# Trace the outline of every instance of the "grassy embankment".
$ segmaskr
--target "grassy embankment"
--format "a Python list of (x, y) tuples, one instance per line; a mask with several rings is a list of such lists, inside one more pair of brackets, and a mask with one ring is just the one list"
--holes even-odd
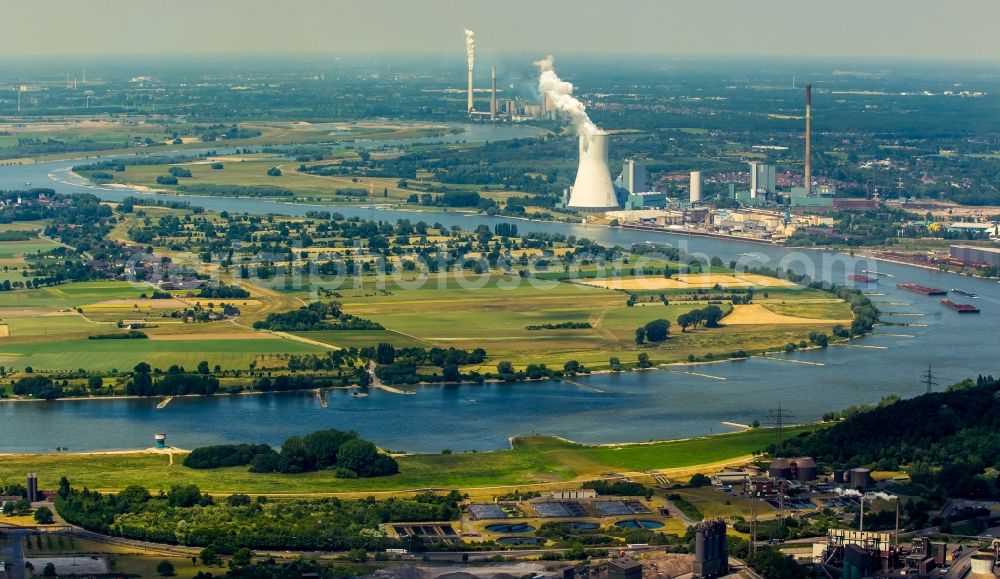
[[(512, 450), (479, 453), (406, 455), (399, 458), (401, 473), (395, 476), (370, 479), (336, 479), (331, 471), (293, 475), (249, 473), (245, 467), (194, 471), (181, 465), (181, 457), (175, 457), (172, 466), (167, 455), (146, 453), (6, 455), (0, 458), (0, 481), (20, 480), (25, 472), (38, 472), (42, 488), (54, 488), (60, 476), (67, 476), (76, 486), (102, 490), (117, 490), (134, 483), (153, 490), (166, 489), (172, 484), (195, 483), (205, 491), (218, 494), (241, 493), (280, 495), (338, 493), (362, 495), (432, 488), (439, 489), (457, 488), (480, 493), (502, 494), (514, 488), (563, 488), (612, 472), (624, 473), (657, 470), (679, 480), (685, 480), (702, 466), (708, 472), (724, 463), (742, 462), (774, 441), (775, 433), (767, 428), (749, 431), (673, 441), (626, 445), (586, 446), (550, 437), (533, 437), (517, 439)], [(812, 425), (785, 429), (786, 437), (817, 427)]]

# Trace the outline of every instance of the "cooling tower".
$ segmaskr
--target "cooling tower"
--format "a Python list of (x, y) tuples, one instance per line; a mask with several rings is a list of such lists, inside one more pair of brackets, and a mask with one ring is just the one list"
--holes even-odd
[(700, 171), (692, 171), (690, 174), (690, 182), (689, 189), (690, 195), (688, 200), (692, 203), (697, 203), (701, 201), (701, 185), (702, 183)]
[(608, 166), (608, 134), (604, 131), (592, 134), (581, 134), (579, 138), (579, 165), (575, 181), (571, 191), (567, 207), (587, 211), (599, 211), (620, 209)]

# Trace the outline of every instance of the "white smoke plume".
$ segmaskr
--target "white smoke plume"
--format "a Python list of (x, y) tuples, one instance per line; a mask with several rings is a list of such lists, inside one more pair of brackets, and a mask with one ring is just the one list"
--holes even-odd
[(572, 95), (574, 88), (573, 84), (560, 79), (553, 69), (553, 57), (550, 55), (545, 58), (534, 63), (540, 68), (539, 89), (553, 104), (557, 110), (567, 114), (570, 118), (578, 134), (583, 135), (591, 135), (601, 132), (589, 117), (586, 111), (585, 105)]
[(897, 500), (898, 497), (882, 491), (870, 492), (863, 493), (854, 489), (846, 489), (838, 487), (833, 490), (840, 496), (857, 497), (863, 497), (869, 500), (877, 499), (892, 500)]
[(838, 487), (834, 490), (838, 495), (842, 496), (857, 497), (861, 497), (862, 493), (854, 489), (846, 489)]
[(464, 29), (467, 54), (468, 67), (470, 71), (474, 69), (475, 51), (475, 39), (474, 32), (469, 29)]

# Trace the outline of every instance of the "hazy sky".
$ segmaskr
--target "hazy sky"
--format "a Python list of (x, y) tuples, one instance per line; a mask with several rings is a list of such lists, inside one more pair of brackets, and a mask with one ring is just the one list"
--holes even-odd
[(1000, 0), (985, 0), (497, 0), (69, 0), (0, 0), (3, 30), (0, 36), (0, 57), (82, 54), (298, 53), (329, 54), (370, 53), (439, 53), (464, 51), (462, 27), (474, 28), (481, 55), (503, 52), (553, 53), (730, 54), (805, 56), (948, 58), (1000, 61)]

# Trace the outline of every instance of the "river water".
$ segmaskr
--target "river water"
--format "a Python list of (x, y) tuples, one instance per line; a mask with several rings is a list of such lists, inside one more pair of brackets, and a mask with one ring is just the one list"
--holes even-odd
[[(403, 218), (472, 228), (481, 223), (515, 222), (521, 232), (541, 231), (588, 237), (603, 244), (668, 243), (694, 253), (774, 266), (780, 265), (843, 284), (847, 274), (867, 268), (884, 274), (870, 292), (885, 321), (910, 324), (884, 327), (851, 345), (733, 362), (676, 368), (680, 371), (656, 371), (596, 375), (575, 380), (603, 393), (556, 382), (505, 385), (421, 386), (417, 395), (405, 396), (375, 391), (364, 399), (332, 391), (327, 409), (309, 392), (176, 399), (159, 411), (154, 400), (63, 401), (0, 404), (0, 452), (46, 452), (60, 446), (76, 451), (150, 447), (154, 433), (167, 432), (169, 444), (184, 448), (219, 442), (260, 442), (278, 444), (289, 436), (327, 427), (353, 429), (391, 450), (422, 452), (484, 450), (505, 447), (509, 436), (533, 433), (554, 434), (585, 443), (627, 442), (701, 435), (730, 430), (723, 422), (765, 421), (768, 410), (780, 406), (793, 414), (793, 422), (813, 421), (829, 410), (878, 401), (884, 394), (915, 395), (925, 391), (920, 376), (930, 363), (942, 385), (980, 374), (999, 373), (996, 316), (1000, 309), (1000, 284), (990, 281), (893, 264), (871, 262), (836, 252), (795, 250), (726, 240), (568, 224), (529, 222), (445, 212), (419, 212), (290, 204), (254, 199), (190, 197), (191, 203), (215, 210), (301, 215), (313, 208), (390, 221)], [(80, 161), (63, 161), (0, 168), (0, 189), (22, 188), (26, 181), (64, 193), (86, 191), (111, 201), (130, 195), (156, 196), (152, 194), (91, 187), (68, 178), (68, 168)], [(976, 303), (983, 311), (978, 315), (960, 315), (939, 305), (938, 299), (896, 289), (902, 281), (949, 289), (955, 287), (980, 294), (979, 300), (953, 296), (954, 301)], [(476, 139), (498, 140), (527, 134), (503, 131), (512, 127), (477, 127)]]

